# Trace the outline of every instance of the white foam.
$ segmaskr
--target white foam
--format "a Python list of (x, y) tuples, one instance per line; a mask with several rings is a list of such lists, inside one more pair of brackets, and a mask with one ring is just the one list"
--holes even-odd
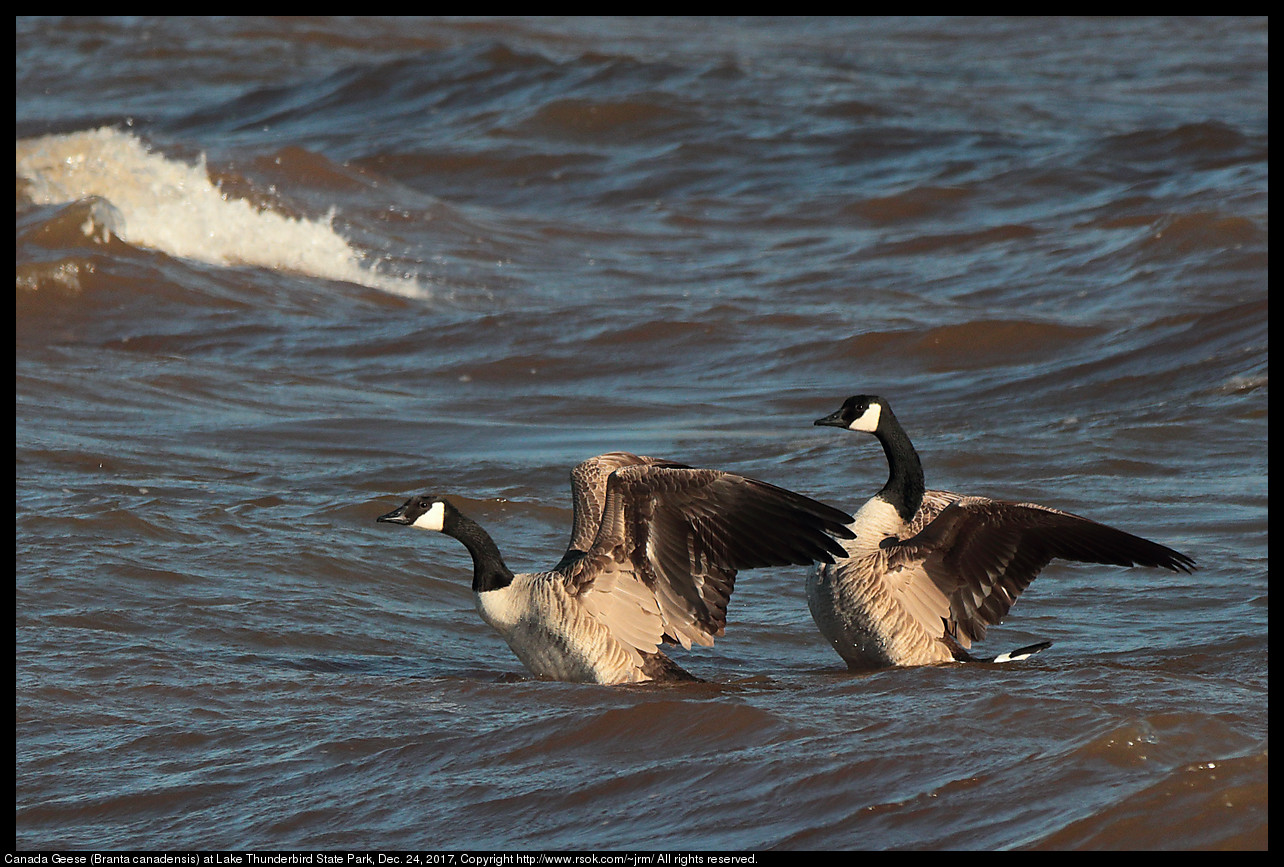
[(247, 265), (290, 271), (319, 278), (345, 281), (411, 297), (425, 297), (429, 293), (412, 277), (399, 277), (380, 273), (332, 227), (333, 212), (324, 219), (295, 218), (229, 195), (210, 182), (203, 154), (195, 166), (152, 152), (133, 134), (108, 127), (16, 142), (16, 174), (27, 181), (22, 190), (36, 204), (60, 204), (99, 196), (115, 210), (107, 228), (88, 226), (85, 233), (91, 237), (109, 231), (127, 243), (180, 257), (223, 266)]

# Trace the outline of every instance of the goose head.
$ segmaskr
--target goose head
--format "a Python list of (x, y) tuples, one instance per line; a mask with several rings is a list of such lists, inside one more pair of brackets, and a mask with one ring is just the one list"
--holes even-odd
[(833, 426), (855, 431), (874, 433), (878, 431), (885, 414), (890, 414), (890, 410), (882, 398), (871, 395), (856, 395), (846, 399), (841, 408), (833, 413), (814, 422), (818, 426)]
[(376, 518), (377, 522), (400, 524), (437, 532), (444, 532), (448, 520), (458, 513), (444, 498), (430, 495), (417, 495), (409, 499), (401, 506), (391, 512)]

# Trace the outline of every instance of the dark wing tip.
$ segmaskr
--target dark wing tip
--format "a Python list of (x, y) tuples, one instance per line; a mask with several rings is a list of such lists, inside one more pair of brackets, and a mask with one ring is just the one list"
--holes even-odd
[(728, 481), (738, 487), (745, 496), (745, 508), (760, 513), (760, 517), (752, 522), (750, 528), (755, 535), (752, 547), (746, 541), (745, 548), (757, 548), (762, 562), (736, 564), (741, 568), (777, 565), (804, 565), (816, 561), (831, 563), (848, 555), (837, 538), (855, 538), (849, 526), (853, 520), (852, 516), (838, 509), (790, 490), (754, 479), (736, 476), (727, 476)]
[(675, 545), (674, 566), (688, 557), (687, 544), (694, 544), (717, 566), (724, 569), (744, 569), (834, 561), (847, 555), (836, 538), (852, 538), (850, 514), (787, 489), (747, 477), (716, 470), (653, 466), (623, 468), (612, 475), (628, 501), (655, 525), (646, 532), (663, 550)]
[(1120, 560), (1119, 565), (1131, 566), (1136, 565), (1165, 569), (1175, 572), (1190, 573), (1196, 568), (1195, 561), (1188, 556), (1169, 547), (1142, 537), (1102, 525), (1096, 525), (1101, 528), (1099, 541), (1104, 548), (1117, 554)]
[(1181, 572), (1189, 574), (1197, 570), (1197, 566), (1195, 562), (1191, 557), (1171, 549), (1166, 549), (1169, 555), (1169, 561), (1156, 564), (1175, 572)]

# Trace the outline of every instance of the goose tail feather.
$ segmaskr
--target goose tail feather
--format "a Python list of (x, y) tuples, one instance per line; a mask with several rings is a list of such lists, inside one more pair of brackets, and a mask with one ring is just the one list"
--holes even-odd
[(1003, 663), (1024, 660), (1052, 646), (1052, 641), (1042, 641), (1000, 654), (992, 658), (976, 660), (981, 662), (996, 663)]

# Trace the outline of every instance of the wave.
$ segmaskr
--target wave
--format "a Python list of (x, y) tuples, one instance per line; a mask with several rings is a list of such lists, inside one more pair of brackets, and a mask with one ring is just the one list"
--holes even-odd
[(20, 193), (35, 205), (84, 204), (73, 211), (75, 224), (93, 243), (106, 243), (113, 237), (133, 246), (218, 266), (250, 266), (289, 271), (311, 277), (348, 282), (408, 297), (427, 297), (427, 290), (412, 277), (384, 274), (333, 228), (334, 210), (321, 219), (289, 215), (276, 208), (231, 195), (220, 184), (211, 181), (203, 153), (194, 166), (152, 151), (135, 135), (110, 127), (17, 141), (16, 168)]

